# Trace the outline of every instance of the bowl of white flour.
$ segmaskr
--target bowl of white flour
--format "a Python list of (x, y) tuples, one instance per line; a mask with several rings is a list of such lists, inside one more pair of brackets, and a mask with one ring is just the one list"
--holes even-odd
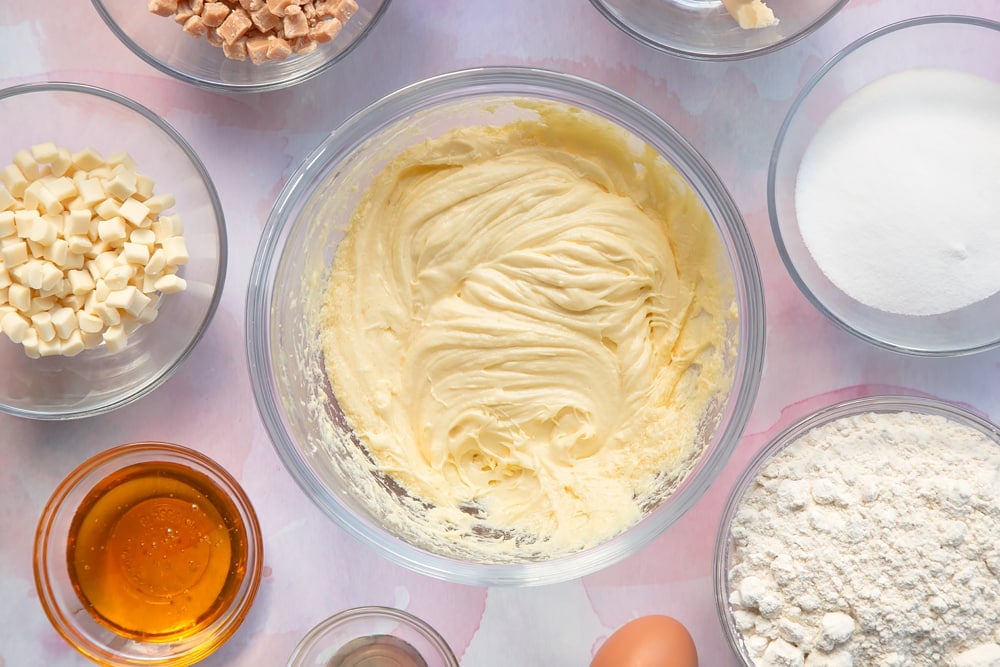
[(716, 544), (715, 573), (717, 607), (732, 650), (747, 666), (987, 667), (1000, 661), (1000, 432), (996, 426), (967, 411), (933, 399), (887, 396), (855, 399), (820, 410), (782, 432), (757, 455), (739, 479), (726, 506)]
[(780, 254), (794, 282), (814, 305), (836, 324), (867, 341), (899, 352), (932, 356), (977, 352), (1000, 344), (1000, 229), (995, 215), (1000, 206), (1000, 70), (994, 65), (1000, 57), (1000, 24), (975, 17), (933, 16), (904, 21), (875, 31), (843, 49), (815, 74), (793, 103), (778, 134), (769, 167), (768, 202), (773, 234)]

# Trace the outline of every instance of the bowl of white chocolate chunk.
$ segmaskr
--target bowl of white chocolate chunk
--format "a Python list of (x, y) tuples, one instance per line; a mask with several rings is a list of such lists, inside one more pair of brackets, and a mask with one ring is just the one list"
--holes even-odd
[(706, 162), (662, 119), (611, 89), (565, 74), (516, 68), (486, 68), (443, 75), (404, 88), (348, 120), (302, 164), (282, 192), (265, 227), (250, 281), (247, 306), (248, 355), (253, 388), (266, 427), (283, 462), (303, 489), (336, 523), (389, 559), (430, 575), (464, 583), (525, 585), (569, 579), (608, 565), (638, 550), (679, 518), (708, 487), (736, 444), (756, 392), (763, 355), (763, 299), (753, 250), (733, 201)]
[(69, 419), (103, 413), (139, 399), (167, 380), (200, 339), (214, 312), (225, 276), (226, 234), (220, 202), (204, 166), (184, 139), (153, 112), (121, 95), (91, 86), (59, 82), (20, 85), (0, 91), (0, 125), (10, 129), (0, 137), (0, 309), (0, 411), (36, 419)]
[(327, 70), (353, 50), (374, 27), (389, 5), (389, 0), (93, 0), (93, 5), (111, 30), (132, 52), (157, 69), (182, 81), (205, 88), (235, 92), (253, 92), (285, 88), (307, 80)]
[(666, 53), (699, 60), (729, 60), (762, 55), (786, 47), (811, 33), (831, 18), (846, 4), (847, 0), (660, 0), (654, 3), (643, 0), (591, 0), (594, 7), (620, 29), (638, 41)]
[(1000, 654), (1000, 431), (995, 425), (959, 407), (934, 399), (903, 396), (879, 396), (850, 400), (818, 411), (783, 431), (759, 453), (739, 479), (726, 506), (716, 543), (715, 578), (718, 611), (734, 654), (748, 667), (803, 665), (825, 667), (870, 666), (959, 667), (997, 664)]

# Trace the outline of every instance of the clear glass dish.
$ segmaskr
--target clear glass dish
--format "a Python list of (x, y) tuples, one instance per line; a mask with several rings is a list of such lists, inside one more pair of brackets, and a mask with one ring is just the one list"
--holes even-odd
[(94, 7), (111, 30), (129, 49), (145, 62), (162, 72), (177, 79), (200, 87), (231, 92), (255, 92), (285, 88), (307, 80), (327, 70), (351, 52), (374, 27), (389, 5), (389, 0), (358, 0), (358, 10), (346, 23), (337, 37), (305, 55), (293, 55), (284, 60), (256, 65), (249, 60), (239, 61), (227, 58), (221, 48), (212, 45), (204, 38), (196, 38), (184, 32), (172, 17), (163, 17), (149, 12), (146, 1), (120, 0), (92, 0)]
[(112, 354), (101, 346), (72, 357), (54, 356), (31, 359), (5, 336), (0, 336), (0, 411), (16, 416), (52, 420), (71, 419), (102, 414), (135, 401), (153, 391), (178, 369), (205, 332), (221, 297), (227, 265), (227, 236), (222, 206), (210, 176), (193, 147), (159, 116), (128, 98), (100, 88), (72, 83), (41, 83), (16, 86), (0, 91), (0, 127), (10, 128), (0, 136), (0, 160), (6, 165), (17, 152), (38, 143), (53, 142), (75, 152), (91, 146), (106, 156), (125, 150), (135, 159), (138, 171), (155, 179), (157, 193), (173, 193), (177, 205), (171, 210), (180, 216), (190, 260), (178, 272), (187, 282), (187, 290), (163, 296), (157, 319), (129, 334), (127, 348)]
[[(539, 584), (578, 577), (620, 560), (647, 544), (686, 512), (709, 486), (727, 460), (740, 435), (756, 395), (764, 352), (763, 295), (755, 255), (738, 211), (726, 189), (702, 157), (661, 118), (618, 93), (584, 79), (547, 71), (500, 67), (469, 70), (435, 77), (400, 90), (350, 118), (313, 152), (292, 176), (276, 202), (262, 236), (251, 274), (247, 303), (248, 362), (256, 400), (267, 430), (282, 461), (309, 497), (346, 532), (395, 562), (432, 576), (469, 584)], [(373, 494), (391, 494), (391, 484), (352, 476), (340, 459), (347, 454), (328, 455), (325, 443), (350, 441), (352, 435), (326, 377), (315, 315), (324, 296), (326, 280), (346, 224), (367, 184), (387, 161), (387, 156), (460, 125), (505, 123), (532, 113), (516, 103), (525, 98), (557, 102), (597, 114), (625, 128), (674, 166), (703, 204), (717, 231), (728, 266), (719, 268), (731, 277), (738, 322), (730, 333), (733, 345), (731, 386), (720, 392), (714, 413), (706, 417), (704, 451), (692, 470), (667, 498), (624, 533), (586, 550), (547, 560), (491, 562), (432, 551), (400, 536), (373, 507)]]
[(735, 620), (729, 600), (731, 592), (729, 576), (733, 561), (733, 550), (731, 529), (734, 518), (751, 486), (763, 468), (776, 456), (794, 444), (805, 434), (814, 429), (843, 418), (868, 413), (893, 413), (906, 412), (938, 416), (979, 432), (1000, 446), (1000, 432), (996, 426), (968, 411), (939, 400), (914, 396), (872, 396), (845, 401), (819, 410), (790, 426), (775, 437), (752, 459), (738, 478), (726, 502), (715, 542), (713, 562), (713, 572), (716, 609), (730, 647), (743, 666), (753, 667), (754, 663)]
[[(424, 664), (428, 667), (459, 667), (459, 663), (448, 645), (436, 630), (420, 619), (402, 610), (377, 606), (365, 606), (346, 610), (328, 618), (312, 629), (297, 645), (288, 661), (288, 667), (325, 667), (332, 664), (362, 667), (366, 665), (409, 665)], [(414, 653), (424, 662), (419, 663)]]
[(787, 46), (811, 33), (831, 18), (846, 4), (847, 0), (766, 0), (766, 4), (773, 12), (779, 23), (764, 28), (742, 29), (720, 0), (590, 0), (595, 8), (624, 32), (642, 43), (673, 55), (702, 60), (730, 60), (766, 54)]
[(957, 16), (929, 16), (899, 22), (874, 31), (844, 48), (814, 75), (795, 99), (778, 133), (769, 164), (767, 194), (771, 228), (780, 255), (793, 280), (809, 301), (836, 325), (870, 343), (898, 352), (927, 356), (944, 356), (982, 351), (1000, 345), (1000, 293), (963, 308), (937, 315), (915, 316), (891, 313), (865, 305), (846, 294), (825, 275), (807, 248), (799, 230), (795, 200), (796, 181), (802, 157), (821, 124), (844, 100), (866, 85), (891, 74), (915, 68), (947, 68), (974, 74), (1000, 83), (1000, 71), (993, 65), (1000, 56), (1000, 24), (983, 19)]
[[(36, 587), (43, 609), (57, 632), (77, 651), (100, 664), (114, 666), (141, 665), (181, 666), (195, 663), (215, 651), (237, 631), (248, 613), (258, 590), (263, 566), (262, 539), (257, 517), (248, 497), (235, 479), (213, 460), (191, 449), (168, 443), (144, 442), (113, 447), (84, 462), (66, 477), (54, 491), (40, 518), (34, 545), (34, 570)], [(71, 535), (80, 536), (76, 514), (98, 486), (125, 471), (141, 466), (152, 467), (161, 480), (168, 477), (166, 466), (196, 474), (231, 505), (232, 517), (225, 515), (226, 531), (238, 536), (245, 548), (245, 559), (241, 571), (233, 571), (234, 581), (228, 586), (227, 604), (214, 609), (208, 620), (199, 621), (198, 627), (175, 638), (148, 637), (140, 639), (113, 629), (90, 612), (77, 592), (68, 562), (68, 546)], [(159, 574), (170, 569), (159, 568), (152, 575), (138, 567), (128, 571), (144, 593), (173, 601), (183, 593), (163, 594), (168, 579)], [(194, 589), (201, 581), (189, 576), (184, 584)], [(183, 533), (185, 524), (175, 520), (171, 525), (182, 526), (176, 533)], [(202, 554), (197, 547), (188, 547), (186, 553)], [(115, 530), (127, 521), (127, 513), (117, 524)], [(111, 494), (122, 488), (111, 486)], [(120, 503), (129, 496), (119, 494)], [(170, 549), (163, 547), (164, 559)]]

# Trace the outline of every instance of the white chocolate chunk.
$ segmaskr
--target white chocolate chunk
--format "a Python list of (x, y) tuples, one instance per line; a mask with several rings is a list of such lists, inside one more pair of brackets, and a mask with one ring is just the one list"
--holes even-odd
[(127, 335), (121, 325), (116, 325), (108, 328), (103, 334), (103, 340), (108, 351), (114, 353), (123, 350), (127, 344)]
[(136, 172), (135, 177), (135, 185), (136, 191), (133, 196), (141, 201), (145, 201), (154, 195), (154, 191), (155, 183), (153, 179), (145, 175)]
[(87, 147), (71, 155), (73, 164), (78, 170), (89, 171), (98, 167), (104, 164), (104, 160), (100, 153), (91, 147)]
[(16, 234), (15, 217), (14, 212), (10, 211), (2, 211), (0, 214), (0, 239), (15, 235)]
[(123, 202), (130, 198), (136, 191), (135, 175), (131, 172), (125, 171), (118, 171), (112, 178), (105, 180), (102, 184), (106, 193), (121, 202)]
[(93, 278), (88, 271), (80, 270), (69, 270), (68, 277), (72, 293), (76, 295), (85, 295), (91, 292), (95, 289), (95, 283)]
[(119, 209), (119, 215), (126, 220), (134, 225), (138, 226), (150, 214), (151, 210), (149, 206), (132, 198), (127, 198), (121, 205)]
[(167, 265), (181, 265), (186, 264), (189, 260), (189, 256), (186, 247), (186, 243), (183, 237), (179, 236), (173, 236), (160, 241), (165, 254)]
[(87, 207), (92, 207), (107, 199), (107, 195), (99, 180), (91, 178), (87, 178), (77, 182), (77, 188), (79, 195), (83, 202)]
[(68, 260), (69, 252), (69, 244), (64, 238), (57, 238), (46, 250), (43, 254), (44, 258), (59, 267), (64, 268)]
[(50, 245), (55, 242), (58, 235), (58, 225), (50, 216), (44, 216), (34, 220), (28, 238), (31, 240), (46, 246)]
[(73, 331), (75, 331), (78, 327), (77, 319), (72, 308), (66, 307), (60, 307), (53, 311), (51, 318), (51, 322), (58, 336), (62, 339), (67, 339)]
[(4, 246), (0, 253), (3, 257), (4, 263), (8, 270), (28, 261), (28, 249), (26, 243), (22, 241), (18, 241)]
[(22, 197), (25, 190), (28, 184), (28, 180), (16, 164), (7, 164), (0, 172), (0, 181), (13, 196), (18, 198)]
[(79, 329), (85, 333), (100, 333), (104, 328), (104, 322), (101, 317), (91, 312), (82, 309), (77, 311), (76, 315)]
[(41, 175), (40, 166), (28, 150), (22, 150), (14, 154), (13, 162), (19, 169), (25, 178), (29, 181), (37, 180)]
[(50, 191), (60, 202), (64, 202), (78, 195), (78, 190), (73, 180), (65, 176), (61, 176), (46, 183), (46, 189)]
[(29, 312), (31, 307), (31, 291), (29, 287), (16, 283), (9, 286), (8, 294), (8, 302), (13, 306), (23, 313)]
[(101, 220), (98, 224), (98, 235), (101, 240), (109, 242), (123, 241), (127, 236), (127, 230), (124, 219), (116, 216), (109, 219)]
[(15, 197), (4, 184), (0, 184), (0, 211), (6, 211), (13, 208), (17, 202)]
[(126, 242), (123, 247), (123, 256), (127, 259), (129, 263), (138, 264), (145, 266), (148, 262), (150, 258), (150, 254), (148, 246), (136, 243)]
[(119, 202), (112, 198), (106, 198), (94, 207), (94, 212), (102, 219), (106, 220), (118, 216), (119, 212)]
[(91, 250), (93, 245), (87, 235), (67, 236), (68, 251), (72, 254), (80, 255), (81, 261), (83, 255)]
[(186, 289), (186, 281), (175, 274), (168, 274), (160, 277), (155, 281), (154, 286), (156, 290), (164, 294), (174, 293), (182, 291)]
[(175, 199), (173, 195), (168, 193), (153, 196), (149, 198), (144, 202), (150, 212), (154, 214), (158, 214), (175, 206)]
[(38, 336), (33, 328), (29, 327), (25, 334), (24, 338), (21, 342), (26, 356), (36, 359), (40, 357)]
[(51, 172), (55, 177), (62, 177), (72, 168), (72, 157), (68, 150), (60, 147), (57, 154), (57, 158), (50, 164)]
[(51, 315), (47, 312), (39, 312), (31, 316), (31, 322), (39, 337), (40, 341), (47, 342), (56, 338), (56, 332), (51, 320)]
[(58, 148), (53, 142), (46, 142), (31, 146), (30, 150), (32, 156), (36, 162), (46, 164), (54, 162), (58, 157)]
[(121, 309), (134, 317), (139, 315), (149, 302), (150, 298), (139, 290), (133, 285), (129, 285), (125, 289), (113, 291), (109, 294), (105, 302), (109, 306)]
[(69, 357), (76, 356), (86, 348), (81, 332), (76, 328), (61, 342), (61, 355)]
[(156, 222), (153, 223), (152, 228), (156, 236), (156, 240), (162, 244), (165, 239), (183, 234), (183, 227), (179, 217), (175, 215), (161, 215)]
[(7, 336), (15, 343), (22, 343), (27, 332), (30, 327), (30, 321), (21, 314), (14, 312), (8, 312), (0, 322), (0, 327)]
[(61, 342), (58, 338), (53, 336), (53, 338), (47, 341), (41, 338), (40, 333), (37, 348), (41, 357), (61, 355), (62, 347)]

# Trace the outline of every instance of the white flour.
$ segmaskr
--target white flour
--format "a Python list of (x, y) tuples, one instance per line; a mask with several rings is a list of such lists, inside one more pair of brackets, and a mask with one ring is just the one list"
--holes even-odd
[(735, 620), (758, 666), (777, 667), (1000, 667), (1000, 447), (976, 431), (943, 418), (905, 413), (870, 413), (839, 419), (809, 432), (766, 465), (748, 491), (732, 523), (733, 553), (730, 579)]
[(802, 158), (794, 197), (802, 240), (824, 274), (842, 291), (861, 303), (888, 312), (911, 315), (931, 315), (955, 310), (986, 298), (1000, 290), (1000, 142), (1000, 85), (984, 78), (948, 69), (915, 69), (887, 76), (853, 94), (829, 116), (815, 135)]

